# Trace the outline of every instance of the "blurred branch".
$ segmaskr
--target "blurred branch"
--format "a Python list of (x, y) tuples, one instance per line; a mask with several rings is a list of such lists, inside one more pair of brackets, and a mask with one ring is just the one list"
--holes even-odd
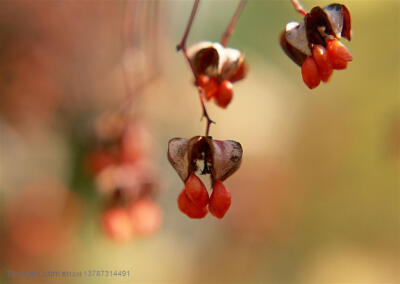
[(221, 42), (222, 46), (226, 47), (229, 39), (232, 34), (240, 16), (247, 2), (247, 0), (241, 0), (231, 20), (231, 21), (222, 37)]

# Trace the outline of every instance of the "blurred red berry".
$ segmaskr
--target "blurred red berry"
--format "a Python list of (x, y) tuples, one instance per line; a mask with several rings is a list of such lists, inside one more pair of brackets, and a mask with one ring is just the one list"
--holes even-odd
[(205, 95), (207, 99), (208, 100), (215, 96), (218, 90), (218, 82), (217, 78), (213, 77), (205, 76), (207, 75), (200, 74), (197, 79), (197, 85), (203, 88)]
[(207, 205), (209, 201), (209, 196), (206, 188), (201, 180), (193, 173), (188, 177), (188, 178), (185, 183), (185, 192), (190, 201), (201, 207), (203, 207)]
[(216, 100), (217, 105), (223, 108), (226, 108), (228, 104), (229, 104), (233, 97), (233, 86), (231, 82), (227, 80), (224, 80), (220, 85), (217, 93), (215, 98)]
[(90, 174), (94, 175), (97, 174), (105, 168), (117, 162), (117, 160), (116, 156), (108, 152), (104, 151), (96, 151), (92, 153), (91, 153), (87, 156), (86, 163), (87, 168)]
[(315, 61), (312, 57), (307, 57), (305, 61), (303, 63), (301, 69), (301, 71), (304, 83), (311, 89), (316, 88), (320, 83), (321, 79), (319, 74), (318, 67)]
[(231, 195), (229, 191), (228, 191), (221, 181), (216, 181), (213, 187), (213, 191), (210, 198), (209, 209), (211, 214), (218, 218), (222, 218), (225, 215), (231, 204)]
[(330, 61), (332, 65), (333, 69), (339, 70), (344, 69), (347, 67), (347, 62), (352, 61), (352, 56), (345, 46), (339, 41), (335, 39), (331, 39), (327, 41), (327, 50)]
[(115, 207), (107, 210), (102, 217), (103, 228), (108, 237), (113, 240), (119, 242), (124, 242), (129, 240), (132, 236), (132, 229), (131, 220), (127, 210), (121, 207)]
[(148, 198), (142, 198), (132, 203), (129, 207), (128, 210), (133, 230), (134, 235), (147, 236), (151, 235), (154, 233), (160, 228), (162, 219), (162, 214), (159, 206), (152, 200)]
[(186, 194), (185, 188), (180, 194), (178, 197), (178, 206), (181, 211), (189, 217), (192, 218), (197, 218), (197, 219), (205, 217), (208, 211), (206, 206), (199, 206), (194, 203), (190, 200)]
[(325, 48), (321, 45), (314, 45), (312, 51), (313, 57), (317, 65), (321, 79), (324, 82), (328, 82), (329, 79), (333, 72), (333, 69), (327, 52)]

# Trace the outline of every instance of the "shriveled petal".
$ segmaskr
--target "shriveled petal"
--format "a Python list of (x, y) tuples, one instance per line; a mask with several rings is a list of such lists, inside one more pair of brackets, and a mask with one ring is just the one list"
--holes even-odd
[(230, 140), (220, 141), (222, 140), (214, 140), (208, 139), (211, 144), (212, 166), (212, 175), (214, 180), (223, 181), (233, 174), (240, 166), (243, 151), (240, 143)]
[(221, 57), (224, 57), (224, 47), (219, 43), (210, 42), (206, 41), (201, 41), (203, 42), (196, 43), (188, 47), (187, 52), (193, 66), (195, 72), (197, 76), (203, 74), (212, 77), (217, 77), (221, 72), (223, 64)]
[(333, 30), (337, 37), (339, 38), (342, 36), (348, 39), (349, 40), (351, 40), (351, 18), (350, 13), (346, 6), (341, 4), (331, 4), (323, 8), (323, 9), (326, 13), (331, 24)]
[(182, 180), (185, 181), (188, 176), (189, 170), (188, 149), (189, 141), (191, 140), (184, 138), (174, 138), (169, 141), (168, 146), (168, 159), (173, 168), (174, 168)]
[(229, 80), (236, 72), (240, 66), (244, 61), (244, 57), (242, 53), (239, 50), (231, 48), (225, 48), (222, 54), (220, 59), (222, 64), (222, 68), (220, 76), (222, 82), (224, 80)]
[(307, 39), (306, 30), (304, 22), (299, 23), (295, 22), (290, 22), (286, 25), (285, 34), (288, 43), (295, 48), (304, 54), (310, 57), (312, 53)]

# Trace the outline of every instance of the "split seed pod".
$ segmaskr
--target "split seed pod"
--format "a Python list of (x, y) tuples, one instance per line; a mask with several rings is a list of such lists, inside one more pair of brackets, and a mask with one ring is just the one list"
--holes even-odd
[(184, 182), (191, 173), (195, 173), (197, 170), (197, 160), (205, 161), (209, 167), (209, 168), (213, 182), (217, 180), (223, 181), (233, 174), (240, 166), (243, 151), (240, 143), (230, 140), (220, 141), (222, 140), (214, 140), (210, 137), (200, 136), (196, 136), (190, 139), (182, 138), (175, 138), (170, 140), (168, 144), (168, 157), (169, 161), (182, 180)]
[(293, 22), (288, 23), (285, 30), (282, 34), (280, 40), (281, 46), (287, 55), (297, 64), (301, 66), (307, 56), (312, 56), (312, 45), (321, 45), (325, 47), (328, 39), (339, 39), (343, 37), (351, 41), (351, 18), (350, 13), (346, 6), (341, 4), (331, 4), (323, 8), (315, 7), (305, 15), (304, 19), (301, 23)]
[(188, 49), (188, 54), (197, 77), (202, 74), (211, 77), (216, 77), (219, 81), (228, 80), (232, 82), (242, 79), (246, 76), (247, 70), (247, 66), (245, 62), (243, 53), (236, 49), (224, 47), (219, 42), (212, 42), (204, 41), (191, 45)]

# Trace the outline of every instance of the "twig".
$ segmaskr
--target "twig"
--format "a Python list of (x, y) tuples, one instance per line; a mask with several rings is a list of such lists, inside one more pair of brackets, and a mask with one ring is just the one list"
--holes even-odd
[[(177, 51), (183, 50), (182, 51), (182, 52), (193, 74), (196, 83), (197, 79), (197, 75), (195, 71), (192, 63), (187, 53), (186, 46), (187, 39), (194, 19), (199, 5), (200, 0), (195, 0), (193, 6), (191, 14), (187, 25), (183, 36), (181, 41), (177, 46)], [(208, 114), (207, 109), (205, 103), (205, 98), (203, 89), (201, 87), (197, 87), (202, 108), (203, 114), (202, 112), (202, 117), (205, 117), (207, 121), (206, 124), (206, 129), (205, 136), (209, 136), (210, 125), (215, 122), (212, 120)]]
[(241, 0), (231, 20), (231, 21), (223, 35), (221, 41), (221, 45), (225, 47), (226, 47), (229, 39), (232, 34), (234, 29), (243, 10), (247, 2), (247, 0)]
[(297, 11), (304, 16), (307, 14), (307, 13), (302, 6), (298, 1), (299, 0), (291, 0), (292, 3)]

